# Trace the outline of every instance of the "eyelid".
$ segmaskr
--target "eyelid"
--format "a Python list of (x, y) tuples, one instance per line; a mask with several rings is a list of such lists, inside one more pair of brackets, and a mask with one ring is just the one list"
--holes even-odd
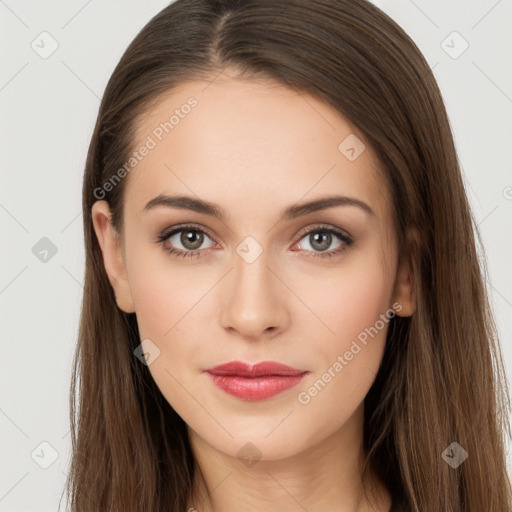
[[(291, 245), (296, 245), (303, 238), (313, 232), (323, 230), (333, 234), (341, 240), (344, 245), (344, 249), (339, 250), (337, 249), (323, 252), (307, 251), (305, 252), (310, 253), (310, 257), (327, 257), (335, 255), (350, 247), (354, 242), (353, 237), (346, 231), (333, 225), (322, 223), (312, 223), (301, 230), (294, 236), (295, 242)], [(217, 242), (215, 237), (209, 229), (201, 225), (194, 223), (182, 223), (171, 227), (158, 236), (157, 242), (164, 245), (172, 235), (186, 230), (197, 231), (205, 234), (215, 243), (221, 247), (225, 247), (221, 243)], [(173, 249), (174, 252), (200, 256), (204, 252), (209, 250), (205, 249), (190, 251), (183, 251), (180, 249)]]
[[(173, 226), (167, 230), (165, 230), (159, 237), (159, 241), (165, 239), (179, 231), (187, 229), (195, 229), (206, 234), (219, 245), (223, 247), (223, 245), (215, 240), (215, 235), (213, 235), (212, 231), (201, 225), (193, 223), (184, 223)], [(321, 223), (313, 224), (306, 227), (299, 231), (295, 236), (299, 240), (312, 231), (324, 229), (339, 232), (347, 238), (352, 239), (353, 237), (345, 230), (329, 224)]]
[(158, 241), (161, 242), (167, 239), (172, 235), (178, 232), (183, 231), (187, 229), (194, 230), (205, 233), (216, 243), (222, 247), (224, 246), (215, 240), (215, 237), (211, 231), (207, 228), (201, 225), (193, 223), (184, 223), (173, 226), (167, 230), (166, 230), (158, 237)]
[(320, 223), (314, 224), (309, 226), (308, 226), (300, 231), (295, 237), (299, 237), (298, 240), (302, 239), (303, 237), (313, 231), (317, 231), (324, 230), (328, 231), (333, 232), (339, 236), (342, 236), (353, 241), (353, 237), (345, 230), (329, 224)]

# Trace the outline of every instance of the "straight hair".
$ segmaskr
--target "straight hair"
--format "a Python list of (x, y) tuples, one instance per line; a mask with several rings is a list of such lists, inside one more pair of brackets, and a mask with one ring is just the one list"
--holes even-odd
[[(381, 367), (364, 401), (364, 473), (375, 470), (394, 496), (414, 512), (503, 512), (511, 510), (511, 487), (507, 473), (503, 433), (510, 435), (508, 391), (498, 337), (486, 289), (487, 270), (480, 235), (468, 203), (463, 178), (442, 96), (430, 67), (412, 39), (391, 18), (367, 0), (176, 0), (151, 19), (129, 45), (111, 76), (103, 96), (87, 156), (83, 182), (83, 211), (85, 255), (85, 281), (78, 338), (73, 366), (70, 396), (72, 455), (66, 488), (71, 512), (141, 512), (185, 512), (196, 469), (184, 422), (161, 394), (146, 366), (133, 355), (141, 341), (135, 315), (120, 311), (104, 267), (101, 250), (93, 228), (91, 207), (99, 197), (108, 201), (114, 230), (123, 233), (123, 200), (127, 177), (106, 188), (134, 151), (136, 123), (167, 93), (190, 80), (211, 80), (228, 68), (243, 80), (265, 79), (312, 95), (331, 105), (361, 132), (377, 156), (383, 177), (391, 192), (400, 257), (410, 259), (417, 308), (413, 316), (391, 318)], [(468, 453), (468, 458), (455, 469), (445, 462), (441, 454), (454, 441)]]

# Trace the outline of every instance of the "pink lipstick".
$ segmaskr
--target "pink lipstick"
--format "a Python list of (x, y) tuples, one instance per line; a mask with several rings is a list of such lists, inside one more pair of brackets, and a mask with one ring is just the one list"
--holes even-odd
[(205, 370), (212, 380), (214, 384), (227, 393), (243, 400), (256, 401), (270, 398), (298, 384), (303, 377), (309, 372), (271, 361), (266, 361), (253, 364), (238, 361), (234, 361), (217, 366)]

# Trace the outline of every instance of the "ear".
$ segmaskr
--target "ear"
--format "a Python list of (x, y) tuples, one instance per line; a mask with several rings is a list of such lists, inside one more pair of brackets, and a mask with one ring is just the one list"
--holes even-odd
[(416, 310), (416, 301), (414, 285), (414, 278), (410, 262), (411, 252), (410, 253), (411, 239), (414, 233), (408, 233), (406, 238), (405, 251), (400, 260), (395, 280), (395, 286), (393, 294), (393, 304), (397, 304), (397, 307), (393, 307), (395, 313), (399, 316), (405, 317), (412, 316)]
[(94, 203), (91, 210), (94, 229), (103, 255), (104, 266), (110, 282), (114, 290), (117, 304), (120, 309), (127, 313), (131, 313), (135, 312), (131, 291), (128, 280), (125, 264), (122, 245), (118, 235), (112, 227), (111, 222), (111, 215), (108, 203), (102, 200)]

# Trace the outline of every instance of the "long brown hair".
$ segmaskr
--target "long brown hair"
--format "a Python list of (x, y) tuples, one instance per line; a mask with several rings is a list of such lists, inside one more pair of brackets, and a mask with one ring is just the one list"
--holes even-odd
[[(268, 78), (327, 101), (361, 131), (377, 155), (392, 195), (401, 258), (411, 258), (417, 308), (412, 317), (392, 317), (383, 362), (365, 401), (364, 444), (367, 455), (363, 469), (377, 472), (397, 500), (401, 499), (413, 512), (507, 512), (511, 510), (511, 485), (507, 474), (503, 433), (510, 435), (507, 387), (498, 337), (485, 287), (487, 272), (480, 236), (468, 202), (446, 110), (432, 70), (411, 38), (390, 18), (367, 0), (176, 0), (151, 19), (126, 50), (106, 87), (88, 153), (83, 184), (83, 217), (86, 260), (84, 293), (70, 397), (72, 440), (72, 457), (66, 490), (71, 511), (185, 511), (194, 478), (194, 463), (185, 425), (156, 386), (146, 366), (134, 356), (134, 349), (141, 343), (135, 315), (120, 311), (105, 271), (101, 251), (93, 229), (91, 207), (98, 198), (108, 200), (114, 229), (122, 234), (123, 193), (127, 177), (108, 190), (103, 185), (113, 179), (133, 151), (135, 123), (165, 92), (190, 79), (212, 80), (228, 66), (245, 79)], [(455, 441), (469, 454), (466, 460), (454, 469), (441, 454)], [(406, 237), (411, 227), (418, 236)]]

